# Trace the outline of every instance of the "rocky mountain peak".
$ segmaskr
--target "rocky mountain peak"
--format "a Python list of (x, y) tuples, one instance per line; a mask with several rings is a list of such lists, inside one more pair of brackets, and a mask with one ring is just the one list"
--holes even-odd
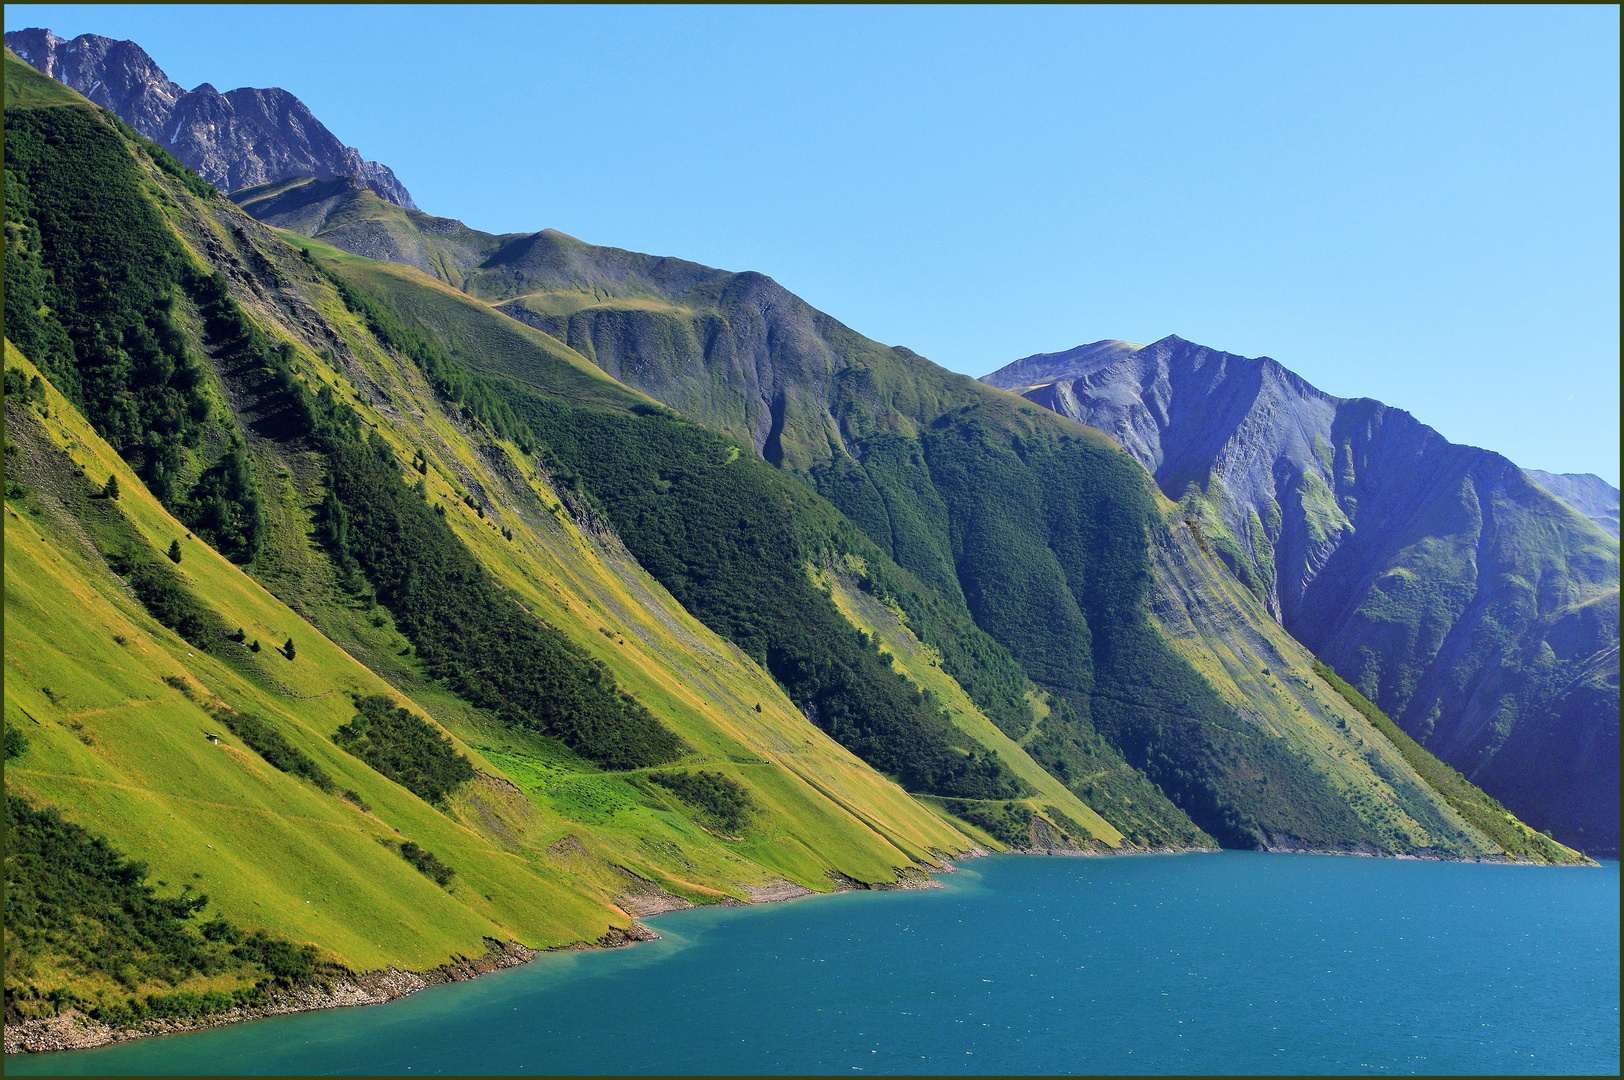
[(281, 88), (240, 88), (222, 93), (207, 81), (188, 92), (172, 81), (138, 44), (87, 34), (66, 41), (43, 27), (5, 33), (5, 46), (42, 73), (64, 83), (116, 115), (167, 150), (209, 182), (227, 193), (296, 177), (353, 177), (391, 203), (415, 209), (413, 198), (388, 167), (362, 158), (357, 150), (340, 142), (296, 96)]
[[(1616, 730), (1618, 548), (1585, 520), (1617, 538), (1618, 491), (1595, 477), (1525, 472), (1497, 453), (1450, 442), (1407, 412), (1368, 398), (1341, 398), (1325, 393), (1269, 357), (1247, 358), (1170, 336), (1143, 348), (1110, 341), (1020, 359), (982, 379), (1111, 436), (1150, 471), (1209, 554), (1223, 562), (1294, 635), (1430, 748), (1519, 813), (1570, 830), (1568, 836), (1615, 835), (1617, 773), (1583, 747), (1606, 744)], [(1586, 773), (1581, 782), (1550, 763), (1581, 760)]]

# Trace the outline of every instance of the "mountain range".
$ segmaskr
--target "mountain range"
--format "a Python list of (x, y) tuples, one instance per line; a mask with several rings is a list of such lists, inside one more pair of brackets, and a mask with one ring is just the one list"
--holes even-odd
[(75, 89), (95, 103), (111, 110), (145, 137), (159, 144), (209, 183), (226, 192), (297, 176), (351, 176), (393, 203), (414, 207), (410, 194), (387, 166), (363, 159), (358, 151), (341, 143), (298, 98), (282, 89), (239, 88), (222, 93), (206, 82), (189, 91), (174, 83), (138, 44), (85, 34), (67, 41), (40, 27), (6, 32), (5, 46), (43, 73)]
[[(761, 276), (591, 245), (553, 230), (493, 236), (383, 197), (354, 174), (286, 176), (224, 196), (158, 139), (7, 53), (6, 530), (7, 1050), (64, 1047), (297, 1007), (375, 1000), (524, 960), (538, 949), (635, 941), (640, 913), (851, 888), (921, 887), (961, 855), (996, 849), (1079, 854), (1240, 848), (1549, 863), (1587, 863), (1440, 760), (1282, 625), (1277, 602), (1122, 443), (1032, 402), (866, 338)], [(1573, 566), (1590, 567), (1617, 545), (1554, 502), (1590, 545), (1562, 549)], [(1581, 642), (1599, 600), (1560, 626)]]
[[(1207, 544), (1290, 631), (1418, 739), (1526, 819), (1580, 844), (1616, 844), (1618, 788), (1618, 548), (1615, 534), (1603, 534), (1609, 485), (1527, 473), (1493, 452), (1451, 443), (1406, 413), (1369, 399), (1341, 399), (1321, 392), (1270, 358), (1248, 359), (1169, 337), (1146, 347), (1113, 340), (1023, 358), (983, 379), (1110, 435), (1148, 469)], [(1602, 518), (1595, 523), (1536, 481), (1542, 476)]]

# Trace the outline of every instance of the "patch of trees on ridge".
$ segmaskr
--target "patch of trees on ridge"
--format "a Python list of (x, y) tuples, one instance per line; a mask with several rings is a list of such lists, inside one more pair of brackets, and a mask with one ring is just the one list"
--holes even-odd
[[(246, 449), (231, 440), (188, 490), (179, 490), (185, 462), (209, 441), (207, 372), (176, 315), (182, 297), (196, 304), (216, 366), (244, 391), (258, 428), (272, 437), (304, 441), (323, 454), (337, 507), (324, 516), (324, 533), (336, 558), (369, 577), (433, 678), (507, 722), (554, 736), (589, 759), (610, 768), (646, 767), (672, 760), (683, 751), (681, 741), (619, 687), (606, 667), (504, 594), (444, 522), (401, 479), (388, 449), (327, 386), (313, 394), (295, 369), (292, 345), (274, 342), (236, 305), (222, 276), (202, 273), (163, 222), (130, 143), (113, 127), (85, 109), (59, 108), (9, 113), (7, 128), (7, 332), (114, 445), (167, 507), (224, 554), (245, 563), (259, 550), (265, 524)], [(131, 555), (155, 605), (184, 634), (212, 641), (216, 632), (144, 558)], [(389, 344), (423, 353), (412, 358), (432, 373), (439, 357), (393, 326), (378, 323)], [(504, 418), (476, 391), (462, 390), (463, 403), (500, 428)], [(461, 369), (448, 369), (435, 384), (456, 401)]]
[(861, 540), (820, 498), (750, 453), (728, 454), (736, 445), (722, 436), (659, 410), (627, 415), (585, 410), (511, 389), (507, 391), (517, 411), (546, 445), (556, 480), (583, 486), (639, 561), (693, 614), (760, 662), (810, 720), (875, 767), (896, 777), (910, 790), (975, 798), (1011, 798), (1023, 794), (1023, 785), (996, 756), (957, 730), (938, 706), (893, 669), (874, 641), (851, 626), (808, 576), (805, 565), (827, 553), (845, 554)]
[(672, 792), (683, 802), (697, 811), (707, 824), (722, 831), (736, 835), (744, 832), (759, 809), (743, 786), (731, 778), (713, 771), (698, 770), (691, 772), (664, 771), (648, 774), (652, 782)]
[(477, 775), (470, 761), (455, 750), (450, 740), (426, 722), (379, 694), (356, 699), (357, 716), (336, 730), (332, 741), (383, 775), (432, 804), (443, 807), (449, 794), (458, 786)]

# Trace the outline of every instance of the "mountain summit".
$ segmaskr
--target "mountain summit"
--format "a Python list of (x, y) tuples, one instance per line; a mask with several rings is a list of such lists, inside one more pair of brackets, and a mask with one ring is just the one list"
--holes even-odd
[(1450, 442), (1406, 412), (1367, 398), (1342, 399), (1322, 392), (1272, 359), (1241, 357), (1170, 336), (1145, 347), (1107, 341), (1021, 359), (982, 379), (1110, 435), (1142, 463), (1212, 549), (1290, 631), (1421, 741), (1527, 820), (1592, 849), (1616, 849), (1618, 831), (1618, 545), (1593, 523), (1498, 453)]
[(69, 86), (111, 111), (225, 193), (293, 177), (331, 178), (350, 175), (391, 203), (416, 208), (411, 196), (387, 166), (362, 159), (358, 151), (341, 143), (299, 99), (281, 88), (239, 88), (222, 94), (207, 82), (188, 92), (172, 81), (138, 44), (87, 34), (67, 41), (40, 27), (5, 33), (5, 46), (40, 72)]

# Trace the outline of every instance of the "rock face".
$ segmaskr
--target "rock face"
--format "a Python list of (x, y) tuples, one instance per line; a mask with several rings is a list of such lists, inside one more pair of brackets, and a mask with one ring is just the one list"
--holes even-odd
[[(1419, 739), (1534, 826), (1596, 853), (1618, 850), (1618, 544), (1584, 514), (1602, 513), (1610, 491), (1616, 536), (1617, 492), (1559, 478), (1543, 487), (1498, 453), (1451, 443), (1403, 411), (1370, 399), (1343, 399), (1324, 394), (1270, 358), (1252, 359), (1212, 350), (1173, 336), (1145, 347), (1110, 340), (1021, 360), (983, 379), (1114, 437), (1149, 470), (1203, 540), (1297, 637)], [(1570, 492), (1573, 505), (1552, 496), (1547, 486)]]
[(1616, 539), (1620, 536), (1620, 491), (1594, 474), (1557, 474), (1529, 469), (1524, 472), (1538, 484), (1588, 518), (1604, 531)]
[(175, 84), (137, 44), (89, 34), (65, 41), (47, 29), (33, 28), (5, 33), (5, 45), (40, 72), (62, 82), (111, 111), (225, 193), (294, 177), (354, 177), (384, 198), (403, 207), (416, 207), (407, 191), (387, 166), (363, 160), (358, 151), (341, 143), (298, 98), (284, 90), (240, 88), (222, 94), (206, 82), (190, 92)]

